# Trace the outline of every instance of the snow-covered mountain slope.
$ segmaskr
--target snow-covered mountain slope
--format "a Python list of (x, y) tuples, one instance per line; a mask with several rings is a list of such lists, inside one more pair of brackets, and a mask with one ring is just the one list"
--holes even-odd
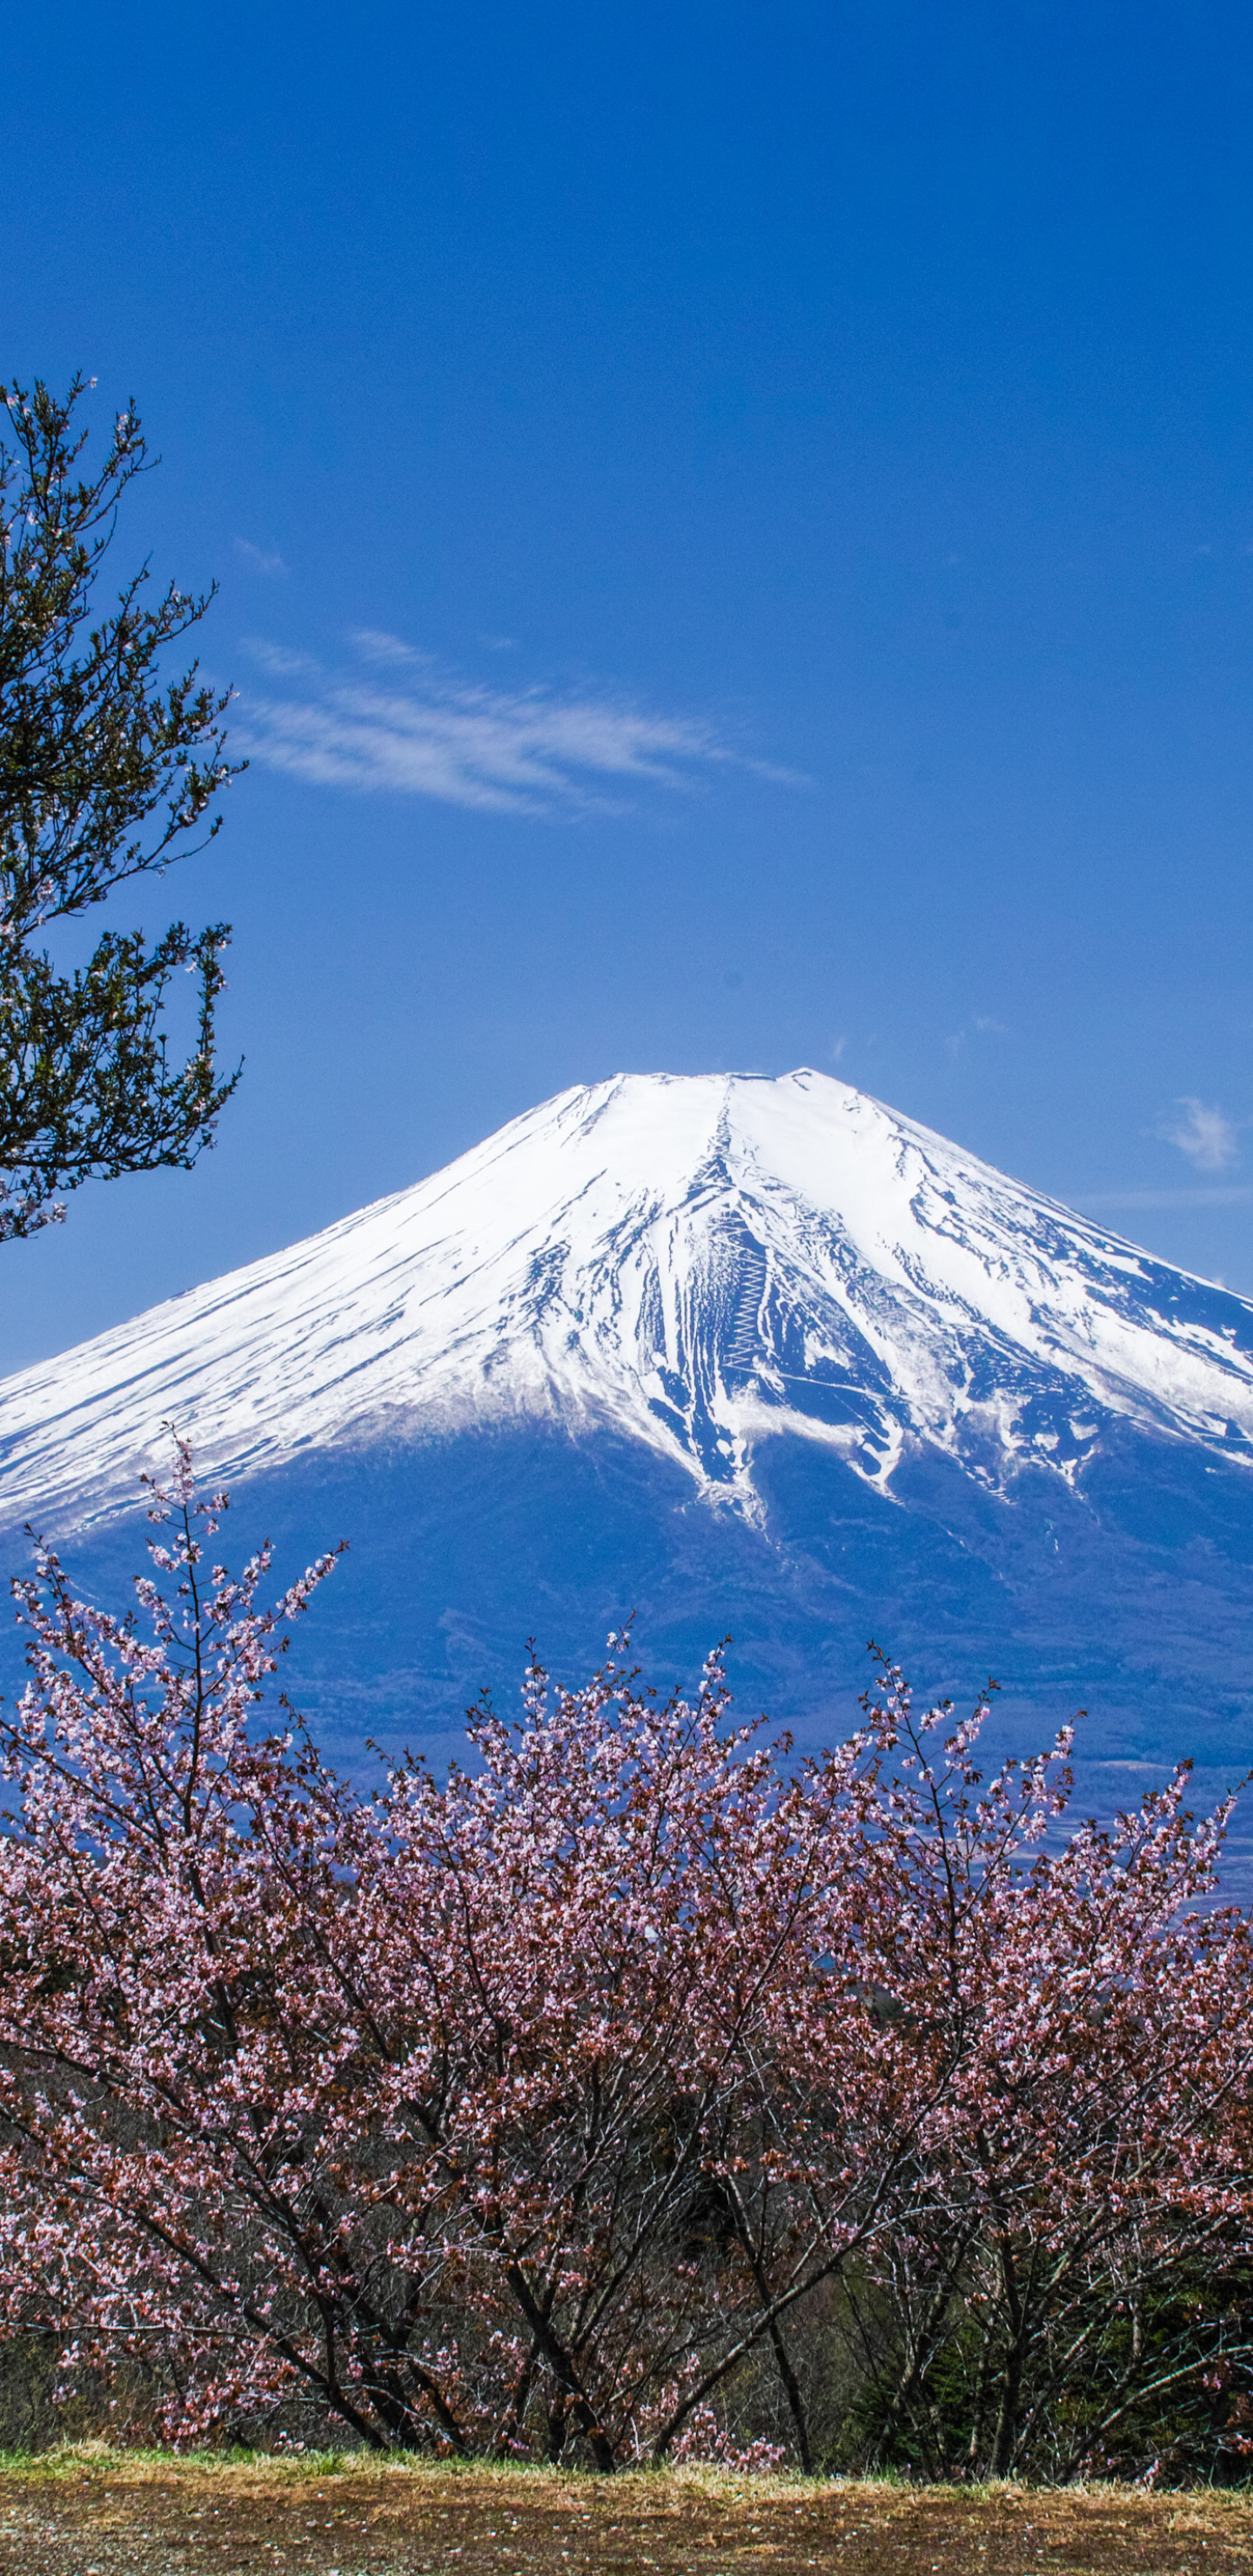
[(515, 1121), (443, 1171), (288, 1250), (158, 1307), (124, 1326), (0, 1384), (0, 1522), (52, 1517), (61, 1528), (133, 1506), (138, 1468), (164, 1452), (162, 1424), (175, 1423), (213, 1474), (255, 1474), (318, 1451), (529, 1423), (608, 1431), (683, 1468), (701, 1494), (759, 1517), (762, 1443), (789, 1432), (837, 1453), (867, 1485), (891, 1492), (903, 1453), (938, 1452), (997, 1492), (1029, 1461), (1071, 1484), (1114, 1421), (1253, 1465), (1253, 1305), (1164, 1266), (842, 1083), (805, 1069), (783, 1077), (623, 1077), (566, 1093)]
[[(530, 1634), (562, 1674), (583, 1675), (633, 1610), (640, 1657), (661, 1683), (690, 1678), (714, 1639), (731, 1632), (735, 1690), (814, 1746), (851, 1719), (871, 1635), (900, 1656), (921, 1689), (970, 1698), (991, 1670), (1005, 1683), (1004, 1723), (1033, 1743), (1084, 1703), (1088, 1804), (1101, 1812), (1164, 1760), (1194, 1754), (1203, 1796), (1248, 1768), (1253, 1729), (1253, 1306), (1162, 1265), (830, 1078), (803, 1071), (783, 1078), (624, 1078), (567, 1094), (521, 1118), (443, 1172), (292, 1249), (163, 1306), (0, 1387), (0, 1570), (23, 1564), (27, 1518), (56, 1542), (87, 1595), (120, 1607), (145, 1554), (139, 1468), (168, 1459), (167, 1422), (192, 1435), (200, 1465), (233, 1487), (227, 1562), (271, 1535), (283, 1577), (342, 1536), (351, 1547), (300, 1633), (290, 1683), (328, 1750), (356, 1765), (366, 1738), (456, 1749), (466, 1707), (485, 1683), (508, 1695)], [(20, 1683), (20, 1638), (0, 1625), (0, 1692)]]

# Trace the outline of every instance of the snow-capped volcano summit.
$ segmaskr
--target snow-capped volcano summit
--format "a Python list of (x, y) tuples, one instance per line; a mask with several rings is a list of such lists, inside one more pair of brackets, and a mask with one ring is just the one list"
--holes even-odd
[[(285, 1573), (344, 1535), (352, 1547), (301, 1636), (295, 1687), (327, 1746), (353, 1762), (366, 1736), (458, 1742), (464, 1708), (484, 1683), (506, 1688), (531, 1633), (560, 1670), (584, 1673), (632, 1609), (640, 1655), (663, 1681), (689, 1676), (715, 1638), (731, 1631), (735, 1686), (813, 1743), (850, 1713), (870, 1635), (893, 1648), (923, 1688), (973, 1692), (991, 1670), (1050, 1727), (1082, 1700), (1099, 1713), (1094, 1805), (1120, 1786), (1108, 1763), (1195, 1751), (1223, 1779), (1249, 1763), (1253, 1617), (1253, 1305), (1163, 1265), (840, 1082), (805, 1070), (782, 1077), (623, 1077), (563, 1094), (512, 1123), (443, 1171), (298, 1244), (0, 1384), (0, 1526), (16, 1571), (27, 1519), (63, 1548), (76, 1581), (116, 1604), (144, 1556), (139, 1470), (168, 1459), (168, 1423), (191, 1436), (200, 1469), (233, 1488), (228, 1562), (269, 1532)], [(13, 1686), (15, 1648), (0, 1646), (0, 1690)]]
[(761, 1510), (753, 1463), (765, 1441), (789, 1433), (828, 1447), (866, 1482), (885, 1490), (907, 1446), (940, 1451), (997, 1490), (1028, 1460), (1070, 1481), (1114, 1418), (1253, 1464), (1253, 1305), (1156, 1262), (844, 1084), (804, 1069), (782, 1077), (621, 1077), (565, 1093), (513, 1122), (432, 1178), (0, 1385), (0, 1520), (56, 1515), (63, 1526), (132, 1505), (138, 1468), (163, 1449), (161, 1425), (175, 1422), (213, 1475), (254, 1474), (313, 1451), (548, 1420), (576, 1433), (607, 1429), (680, 1465), (706, 1496)]

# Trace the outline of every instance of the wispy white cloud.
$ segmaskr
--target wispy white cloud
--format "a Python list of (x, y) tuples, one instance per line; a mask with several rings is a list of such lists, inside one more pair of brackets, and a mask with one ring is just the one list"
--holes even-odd
[(257, 665), (276, 678), (302, 677), (315, 682), (321, 679), (321, 667), (314, 657), (273, 643), (263, 638), (245, 637), (243, 641), (243, 648)]
[[(986, 1015), (976, 1015), (972, 1023), (974, 1034), (979, 1037), (1004, 1037), (1010, 1035), (1007, 1027), (996, 1018)], [(968, 1042), (969, 1028), (963, 1027), (945, 1037), (944, 1044), (947, 1053), (955, 1060), (960, 1058)]]
[(273, 577), (286, 574), (288, 567), (280, 553), (263, 549), (245, 538), (237, 537), (233, 540), (235, 551), (251, 569), (267, 577)]
[(678, 789), (713, 767), (732, 765), (796, 785), (795, 775), (751, 759), (700, 719), (662, 715), (610, 690), (499, 689), (451, 675), (431, 657), (388, 634), (365, 630), (352, 637), (358, 672), (328, 671), (306, 657), (257, 641), (247, 647), (270, 679), (303, 683), (280, 694), (241, 693), (236, 737), (253, 758), (304, 780), (361, 793), (389, 792), (429, 797), (482, 810), (523, 815), (612, 808), (623, 799), (607, 791), (649, 785)]
[(1184, 1096), (1157, 1123), (1156, 1134), (1182, 1151), (1198, 1170), (1212, 1172), (1224, 1170), (1237, 1160), (1239, 1151), (1235, 1124), (1217, 1106), (1210, 1106), (1191, 1096)]

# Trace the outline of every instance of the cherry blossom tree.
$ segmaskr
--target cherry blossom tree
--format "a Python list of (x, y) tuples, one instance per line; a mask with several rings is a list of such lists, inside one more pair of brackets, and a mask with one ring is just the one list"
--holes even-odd
[[(440, 1783), (406, 1762), (367, 1800), (331, 1775), (297, 1725), (260, 1737), (248, 1725), (290, 1619), (330, 1568), (315, 1566), (271, 1614), (255, 1609), (265, 1553), (236, 1581), (205, 1560), (216, 1508), (197, 1506), (183, 1454), (154, 1556), (176, 1593), (137, 1587), (152, 1639), (76, 1601), (51, 1553), (20, 1593), (32, 1634), (33, 1683), (5, 1733), (21, 1818), (0, 1849), (7, 1972), (1, 2016), (8, 2165), (3, 2241), (11, 2320), (61, 2332), (76, 2351), (159, 2353), (175, 2388), (165, 2420), (189, 2435), (302, 2384), (365, 2441), (504, 2448), (582, 2444), (598, 2465), (669, 2445), (763, 2339), (788, 2375), (783, 2321), (880, 2220), (879, 2200), (843, 2135), (859, 2018), (813, 1960), (817, 1924), (829, 1942), (839, 1886), (864, 1902), (852, 1851), (874, 1766), (862, 1739), (790, 1785), (750, 1732), (728, 1728), (722, 1667), (712, 1658), (695, 1703), (658, 1706), (616, 1660), (582, 1692), (553, 1692), (533, 1665), (516, 1726), (481, 1708), (469, 1729), (478, 1767)], [(771, 2054), (813, 2133), (801, 2156), (772, 2113)], [(816, 2139), (839, 2189), (807, 2190)]]
[(55, 2336), (68, 2366), (141, 2367), (159, 2425), (179, 2440), (288, 2420), (301, 2399), (367, 2444), (618, 2462), (722, 2445), (745, 2390), (804, 2466), (820, 2460), (808, 2406), (834, 2301), (858, 2369), (850, 2441), (943, 2475), (1099, 2465), (1171, 2405), (1238, 2400), (1247, 2349), (1232, 2304), (1249, 2263), (1251, 2053), (1247, 1922), (1211, 1900), (1226, 1811), (1199, 1827), (1185, 1810), (1183, 1776), (1110, 1829), (1066, 1832), (1066, 1751), (980, 1779), (975, 1718), (917, 1717), (891, 1667), (851, 1741), (808, 1763), (733, 1720), (718, 1654), (691, 1699), (656, 1700), (613, 1638), (605, 1668), (580, 1690), (557, 1689), (533, 1659), (516, 1719), (473, 1711), (467, 1761), (439, 1780), (416, 1758), (381, 1768), (372, 1794), (330, 1771), (285, 1700), (263, 1709), (292, 1624), (335, 1562), (325, 1557), (267, 1610), (268, 1549), (234, 1580), (212, 1555), (224, 1497), (198, 1501), (184, 1448), (152, 1505), (154, 1566), (125, 1621), (81, 1603), (49, 1550), (17, 1593), (29, 1634), (30, 1686), (0, 1727), (11, 1798), (0, 1832), (0, 2290), (7, 2330)]
[(872, 2330), (861, 2339), (877, 2385), (879, 2456), (908, 2455), (932, 2474), (1011, 2473), (1027, 2464), (1065, 2476), (1110, 2463), (1131, 2420), (1170, 2414), (1207, 2382), (1212, 2395), (1249, 2384), (1253, 2160), (1253, 1962), (1247, 1917), (1211, 1901), (1231, 1799), (1199, 1826), (1185, 1805), (1189, 1765), (1105, 1830), (1090, 1821), (1059, 1835), (1071, 1794), (1068, 1729), (1045, 1760), (1007, 1766), (985, 1784), (974, 1761), (981, 1718), (948, 1732), (944, 1709), (916, 1721), (902, 1676), (888, 1666), (874, 1722), (894, 1737), (901, 1756), (880, 1800), (874, 1831), (894, 1849), (898, 1899), (880, 1918), (876, 1976), (892, 1999), (892, 2034), (934, 2093), (918, 2127), (913, 2205), (863, 2273), (863, 2314), (887, 2291), (897, 2326), (885, 2356)]

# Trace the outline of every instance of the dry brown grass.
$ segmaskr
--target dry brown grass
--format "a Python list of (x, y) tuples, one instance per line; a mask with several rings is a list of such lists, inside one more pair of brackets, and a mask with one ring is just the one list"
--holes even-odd
[(119, 2454), (88, 2445), (0, 2469), (0, 2572), (16, 2576), (258, 2576), (258, 2571), (307, 2571), (310, 2576), (626, 2576), (800, 2576), (800, 2571), (837, 2569), (844, 2576), (995, 2576), (1159, 2576), (1249, 2576), (1253, 2568), (1253, 2498), (1204, 2491), (1160, 2495), (1129, 2488), (1053, 2491), (1005, 2487), (972, 2492), (735, 2476), (717, 2472), (629, 2473), (608, 2481), (538, 2472), (268, 2460), (222, 2463)]

